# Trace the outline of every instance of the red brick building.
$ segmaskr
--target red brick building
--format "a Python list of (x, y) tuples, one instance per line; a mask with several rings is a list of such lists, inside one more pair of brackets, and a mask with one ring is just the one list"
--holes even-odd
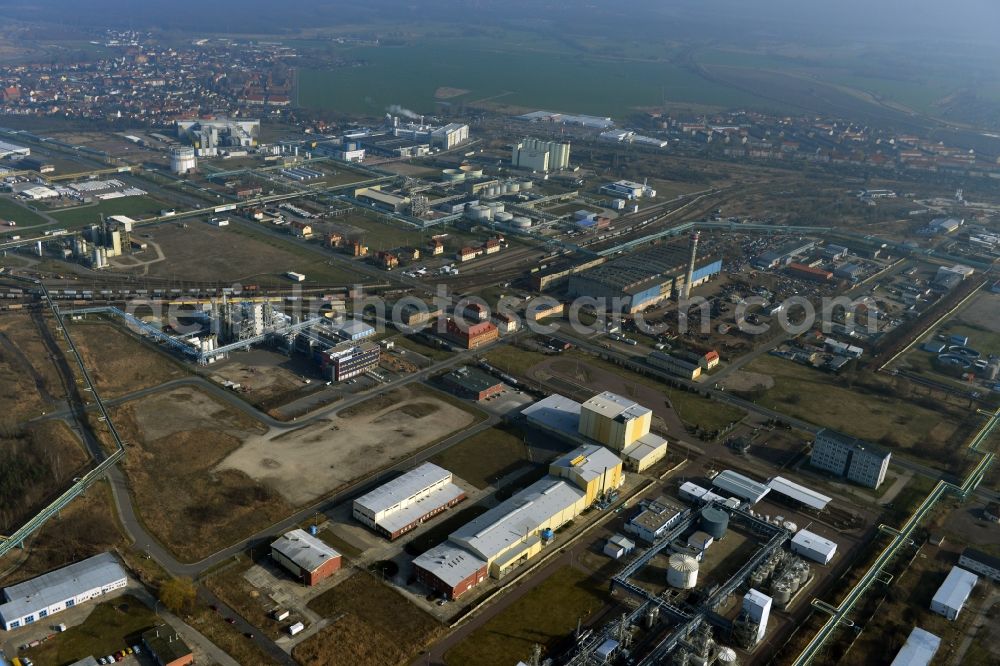
[(416, 579), (441, 596), (454, 600), (487, 578), (487, 562), (465, 550), (446, 542), (417, 557), (413, 562)]
[(285, 568), (295, 577), (308, 586), (314, 585), (340, 569), (342, 562), (342, 555), (317, 538), (300, 529), (296, 529), (284, 534), (271, 544), (271, 557)]
[(462, 366), (444, 375), (443, 381), (446, 386), (458, 395), (464, 397), (469, 397), (476, 400), (483, 400), (503, 392), (503, 383), (491, 375), (476, 368), (467, 366)]
[(499, 338), (499, 332), (495, 325), (487, 321), (466, 325), (449, 318), (446, 324), (446, 336), (453, 341), (467, 349), (474, 349), (493, 342)]

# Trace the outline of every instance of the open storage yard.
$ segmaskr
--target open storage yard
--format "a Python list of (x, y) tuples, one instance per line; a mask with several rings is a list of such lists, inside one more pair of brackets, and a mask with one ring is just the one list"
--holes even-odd
[(197, 560), (289, 514), (291, 507), (266, 483), (249, 478), (245, 474), (229, 469), (217, 470), (217, 465), (251, 435), (263, 432), (263, 426), (243, 413), (224, 406), (197, 389), (177, 388), (168, 392), (157, 393), (114, 409), (113, 417), (129, 447), (124, 466), (139, 514), (147, 529), (183, 560)]
[(295, 648), (292, 655), (302, 666), (384, 666), (407, 663), (445, 631), (444, 627), (411, 603), (404, 597), (365, 572), (359, 571), (342, 583), (316, 598), (308, 605), (311, 609), (330, 620), (330, 624)]
[(147, 346), (116, 326), (107, 323), (73, 322), (68, 329), (102, 398), (106, 399), (118, 397), (156, 386), (170, 380), (183, 378), (188, 375), (179, 364), (158, 351)]
[(285, 429), (249, 438), (220, 462), (218, 469), (240, 472), (275, 490), (292, 505), (305, 504), (410, 455), (464, 427), (471, 425), (478, 417), (430, 389), (419, 385), (408, 385), (343, 409), (334, 416), (321, 419), (300, 427)]

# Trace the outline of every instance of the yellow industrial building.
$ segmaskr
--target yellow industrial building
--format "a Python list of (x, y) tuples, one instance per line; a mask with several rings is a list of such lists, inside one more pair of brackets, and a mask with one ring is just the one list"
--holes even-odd
[(583, 445), (555, 461), (549, 466), (549, 475), (569, 480), (585, 492), (588, 507), (603, 493), (619, 488), (623, 481), (622, 461), (608, 449), (597, 445)]
[(551, 464), (548, 475), (452, 533), (447, 543), (415, 559), (414, 565), (431, 577), (445, 581), (449, 576), (448, 566), (453, 568), (456, 557), (463, 560), (463, 566), (473, 573), (485, 567), (491, 577), (501, 578), (519, 565), (540, 552), (553, 532), (578, 516), (605, 492), (618, 489), (624, 481), (621, 459), (602, 446), (591, 444), (579, 447)]
[(667, 441), (657, 435), (650, 433), (652, 411), (620, 395), (605, 391), (589, 399), (581, 405), (578, 430), (580, 434), (607, 446), (613, 450), (621, 452), (631, 468), (637, 471), (643, 471), (663, 458), (667, 452)]

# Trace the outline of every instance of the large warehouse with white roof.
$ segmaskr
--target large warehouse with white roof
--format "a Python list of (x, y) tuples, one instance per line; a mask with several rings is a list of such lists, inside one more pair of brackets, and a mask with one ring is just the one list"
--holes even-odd
[(466, 498), (466, 493), (454, 483), (452, 473), (432, 463), (425, 463), (355, 500), (353, 504), (353, 517), (391, 540), (413, 529), (428, 519), (457, 504)]
[(127, 574), (112, 553), (102, 553), (4, 589), (3, 594), (4, 603), (0, 607), (0, 620), (5, 630), (10, 630), (36, 622), (62, 611), (126, 586)]
[(447, 542), (422, 554), (413, 561), (417, 578), (434, 591), (453, 599), (485, 579), (487, 574), (498, 579), (541, 551), (546, 539), (557, 529), (578, 516), (603, 492), (617, 489), (623, 481), (621, 460), (607, 449), (594, 445), (586, 445), (575, 450), (552, 464), (549, 475), (529, 486), (452, 533)]

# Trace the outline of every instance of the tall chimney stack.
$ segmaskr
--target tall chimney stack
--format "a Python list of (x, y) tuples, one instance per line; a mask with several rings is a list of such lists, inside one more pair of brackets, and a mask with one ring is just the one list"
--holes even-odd
[(697, 254), (697, 249), (700, 237), (700, 233), (696, 231), (690, 235), (690, 256), (688, 268), (681, 296), (682, 300), (690, 298)]

